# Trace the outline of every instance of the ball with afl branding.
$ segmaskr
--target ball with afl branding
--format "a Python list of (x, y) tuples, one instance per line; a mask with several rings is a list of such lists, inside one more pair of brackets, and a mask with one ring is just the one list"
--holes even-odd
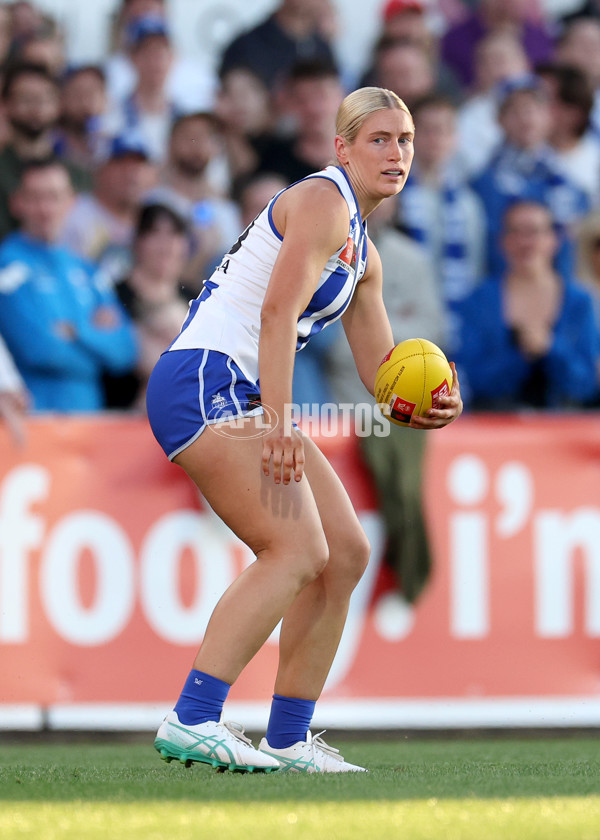
[(382, 413), (392, 422), (399, 425), (408, 426), (413, 415), (426, 416), (428, 409), (439, 407), (439, 398), (450, 394), (453, 380), (452, 370), (442, 350), (432, 342), (425, 339), (414, 338), (398, 343), (384, 358), (377, 371), (374, 392), (376, 400)]

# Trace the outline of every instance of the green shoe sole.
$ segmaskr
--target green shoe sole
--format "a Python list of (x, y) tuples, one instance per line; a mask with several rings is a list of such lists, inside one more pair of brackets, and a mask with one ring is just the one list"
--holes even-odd
[(239, 765), (232, 762), (230, 763), (222, 761), (214, 757), (204, 756), (197, 752), (189, 752), (170, 742), (157, 738), (154, 743), (155, 748), (163, 760), (169, 763), (174, 760), (177, 760), (187, 768), (191, 767), (193, 763), (200, 763), (207, 764), (221, 772), (229, 771), (243, 773), (247, 772), (268, 773), (279, 770), (275, 767), (260, 767), (249, 765)]

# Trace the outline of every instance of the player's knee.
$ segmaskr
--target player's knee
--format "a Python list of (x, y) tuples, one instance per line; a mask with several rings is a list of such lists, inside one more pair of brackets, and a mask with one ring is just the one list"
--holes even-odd
[(327, 566), (329, 559), (329, 549), (324, 536), (321, 538), (316, 538), (309, 543), (304, 545), (302, 568), (303, 570), (303, 577), (302, 584), (305, 585), (311, 582), (321, 575)]
[(334, 544), (330, 545), (330, 552), (332, 559), (330, 566), (330, 571), (346, 584), (354, 588), (361, 578), (367, 566), (370, 555), (370, 543), (361, 527), (349, 528), (343, 537), (338, 539)]
[(361, 530), (354, 535), (351, 544), (348, 549), (348, 553), (349, 577), (357, 583), (361, 579), (365, 571), (370, 557), (371, 547), (365, 533)]
[(329, 558), (329, 549), (324, 534), (318, 532), (314, 534), (304, 534), (302, 538), (291, 539), (287, 535), (283, 541), (278, 541), (274, 544), (259, 549), (253, 548), (257, 558), (262, 564), (274, 563), (280, 570), (285, 569), (288, 575), (295, 579), (297, 588), (301, 589), (322, 574), (327, 565)]

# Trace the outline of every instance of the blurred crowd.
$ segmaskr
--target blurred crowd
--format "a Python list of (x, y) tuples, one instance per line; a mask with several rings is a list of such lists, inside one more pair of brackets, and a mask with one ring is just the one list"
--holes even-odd
[[(484, 0), (382, 0), (377, 13), (378, 34), (358, 79), (353, 76), (336, 44), (344, 6), (329, 0), (281, 0), (273, 12), (226, 45), (213, 72), (179, 55), (170, 30), (168, 0), (122, 0), (115, 14), (111, 47), (102, 63), (71, 65), (60, 24), (28, 0), (0, 5), (0, 412), (18, 439), (23, 412), (143, 411), (145, 382), (158, 356), (178, 333), (190, 301), (247, 225), (278, 190), (333, 161), (334, 116), (345, 93), (367, 83), (393, 89), (410, 107), (416, 125), (415, 160), (405, 188), (397, 199), (386, 201), (368, 220), (368, 230), (383, 259), (386, 303), (396, 340), (418, 336), (435, 341), (456, 361), (468, 410), (583, 409), (600, 406), (600, 1)], [(297, 358), (293, 395), (297, 403), (362, 402), (368, 397), (355, 372), (340, 324), (319, 335)]]

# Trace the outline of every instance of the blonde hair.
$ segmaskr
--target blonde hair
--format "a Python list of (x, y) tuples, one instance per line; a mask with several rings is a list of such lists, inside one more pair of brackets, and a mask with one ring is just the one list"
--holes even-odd
[(390, 90), (378, 87), (364, 87), (356, 90), (345, 97), (338, 110), (336, 120), (336, 134), (340, 135), (349, 143), (353, 143), (360, 129), (369, 115), (381, 110), (396, 109), (405, 111), (412, 120), (412, 115), (403, 100)]

